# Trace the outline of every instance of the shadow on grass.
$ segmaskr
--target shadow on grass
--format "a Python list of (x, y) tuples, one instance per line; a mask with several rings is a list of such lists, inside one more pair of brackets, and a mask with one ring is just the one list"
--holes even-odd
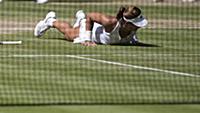
[[(135, 44), (113, 44), (110, 46), (133, 46), (146, 47), (162, 47), (154, 44), (150, 44), (141, 42), (139, 42)], [(54, 40), (59, 40), (68, 41), (64, 38), (49, 38), (47, 39)], [(102, 44), (97, 44), (100, 45), (104, 45)]]
[(45, 39), (52, 40), (59, 40), (68, 41), (64, 38), (47, 38)]

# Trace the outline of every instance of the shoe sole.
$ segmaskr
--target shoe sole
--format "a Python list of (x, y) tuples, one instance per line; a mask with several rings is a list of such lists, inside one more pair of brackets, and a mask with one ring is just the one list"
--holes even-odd
[(38, 29), (43, 21), (40, 21), (36, 26), (34, 30), (34, 36), (39, 37), (43, 35), (41, 34), (39, 34), (39, 30)]
[[(50, 16), (50, 13), (54, 13), (54, 12), (50, 12), (46, 15), (45, 19), (40, 21), (36, 26), (34, 30), (34, 36), (39, 37), (40, 37), (44, 34), (42, 33), (45, 32), (45, 31), (49, 29), (47, 27), (46, 30), (43, 31), (43, 32), (39, 33), (39, 30), (38, 30), (42, 23), (43, 25), (43, 21), (45, 24), (49, 18), (55, 18), (57, 16)], [(56, 14), (54, 14), (54, 15), (55, 15)]]

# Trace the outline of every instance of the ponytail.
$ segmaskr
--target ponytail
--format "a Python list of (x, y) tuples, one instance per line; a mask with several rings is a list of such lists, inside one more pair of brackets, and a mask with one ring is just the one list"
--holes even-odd
[(116, 17), (118, 21), (119, 20), (123, 17), (123, 14), (126, 8), (123, 6), (121, 6), (118, 12)]

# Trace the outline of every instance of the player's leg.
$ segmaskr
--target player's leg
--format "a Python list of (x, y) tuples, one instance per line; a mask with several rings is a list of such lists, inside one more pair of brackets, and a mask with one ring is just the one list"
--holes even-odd
[(81, 20), (85, 19), (86, 17), (86, 15), (83, 10), (78, 10), (75, 15), (75, 19), (76, 19), (74, 24), (73, 27), (74, 28), (81, 26), (80, 25)]
[(34, 31), (34, 35), (37, 37), (41, 37), (45, 32), (46, 31), (53, 26), (53, 22), (56, 21), (56, 16), (55, 12), (52, 11), (48, 13), (47, 14), (44, 19), (39, 21), (36, 25)]
[(54, 21), (53, 23), (53, 27), (60, 31), (60, 32), (64, 34), (65, 38), (69, 41), (73, 41), (75, 38), (79, 36), (79, 27), (73, 28), (68, 22), (64, 21)]
[(48, 29), (53, 27), (57, 29), (62, 33), (64, 34), (66, 39), (69, 41), (73, 41), (73, 39), (77, 37), (79, 33), (79, 29), (78, 27), (76, 28), (72, 28), (72, 27), (68, 22), (62, 21), (58, 21), (56, 18), (55, 12), (52, 11), (48, 13), (44, 19), (37, 23), (37, 24), (34, 30), (34, 35), (37, 37), (41, 37)]

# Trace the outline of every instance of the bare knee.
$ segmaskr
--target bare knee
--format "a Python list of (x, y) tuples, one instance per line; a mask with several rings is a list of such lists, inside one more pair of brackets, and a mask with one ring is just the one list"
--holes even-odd
[(67, 41), (72, 41), (76, 38), (75, 37), (69, 34), (65, 33), (64, 36)]
[(67, 39), (68, 41), (72, 41), (79, 36), (79, 28), (73, 28), (71, 29), (66, 29), (64, 35), (66, 40)]

